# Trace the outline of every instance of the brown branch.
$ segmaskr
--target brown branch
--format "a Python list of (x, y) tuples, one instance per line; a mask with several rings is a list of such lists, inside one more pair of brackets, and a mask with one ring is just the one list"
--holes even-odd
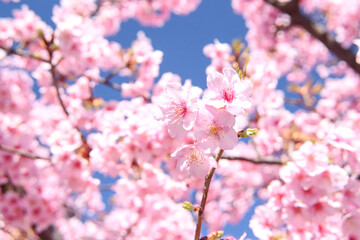
[[(53, 82), (53, 86), (55, 87), (57, 98), (64, 113), (69, 120), (70, 116), (62, 99), (60, 92), (59, 82), (60, 80), (58, 76), (56, 74), (56, 67), (62, 59), (61, 58), (57, 64), (53, 64), (52, 61), (53, 57), (53, 53), (55, 49), (53, 45), (54, 35), (52, 35), (51, 41), (47, 41), (44, 35), (42, 33), (40, 36), (46, 46), (47, 51), (49, 55), (49, 58), (50, 70)], [(90, 148), (83, 133), (81, 131), (78, 126), (73, 126), (80, 135), (82, 141), (82, 145), (81, 147), (84, 151), (84, 156), (81, 156), (88, 160), (89, 158), (88, 153), (89, 155), (90, 149)]]
[(98, 0), (96, 4), (96, 8), (93, 13), (91, 13), (90, 17), (92, 17), (96, 16), (100, 9), (103, 4), (103, 0)]
[(303, 99), (286, 98), (284, 99), (286, 103), (294, 105), (297, 105), (298, 107), (302, 107), (306, 109), (307, 110), (311, 111), (316, 112), (316, 110), (313, 106), (307, 105)]
[(118, 74), (119, 74), (119, 73), (123, 68), (124, 67), (119, 67), (115, 69), (108, 74), (105, 78), (101, 79), (100, 78), (100, 82), (115, 89), (116, 90), (122, 91), (121, 85), (114, 83), (110, 82), (111, 79)]
[(256, 159), (244, 157), (238, 157), (224, 156), (220, 158), (223, 159), (235, 161), (243, 161), (250, 162), (256, 164), (264, 164), (277, 165), (281, 165), (285, 163), (278, 159), (270, 159), (266, 158), (262, 159)]
[(84, 76), (88, 78), (89, 80), (93, 80), (100, 83), (105, 85), (118, 91), (122, 91), (122, 86), (116, 83), (112, 83), (110, 80), (120, 72), (123, 68), (117, 68), (115, 69), (109, 73), (106, 77), (102, 78), (102, 77), (94, 79), (94, 78), (90, 76), (85, 74)]
[[(60, 94), (59, 85), (59, 80), (56, 75), (55, 72), (55, 66), (51, 63), (50, 62), (51, 68), (51, 73), (53, 80), (53, 84), (56, 90), (56, 92), (57, 98), (63, 111), (68, 119), (70, 119), (70, 115), (66, 108), (65, 104), (64, 103)], [(89, 160), (89, 154), (91, 149), (87, 142), (86, 138), (78, 126), (74, 126), (74, 127), (81, 137), (82, 145), (79, 150), (81, 149), (83, 153), (81, 154), (83, 158)]]
[[(50, 226), (41, 232), (37, 234), (40, 240), (63, 240), (63, 239), (61, 235), (56, 228), (52, 225)], [(34, 230), (36, 233), (35, 229)]]
[(33, 54), (29, 52), (19, 49), (8, 48), (1, 46), (0, 45), (0, 49), (2, 49), (9, 55), (16, 55), (24, 57), (26, 57), (41, 61), (48, 63), (50, 62), (50, 61), (39, 56), (35, 54)]
[(112, 6), (115, 2), (115, 0), (107, 0), (109, 1), (103, 0), (97, 0), (96, 7), (96, 9), (92, 12), (94, 13), (91, 13), (90, 17), (95, 17), (99, 12), (101, 8), (106, 2), (110, 2)]
[[(195, 240), (199, 240), (200, 238), (202, 222), (204, 215), (205, 208), (208, 194), (209, 189), (212, 178), (215, 172), (216, 168), (212, 168), (208, 174), (205, 178), (205, 180), (202, 198), (200, 206), (200, 211), (199, 209), (198, 217), (195, 234)], [(220, 159), (224, 151), (225, 150), (220, 149), (216, 158), (216, 162), (219, 162)]]
[(53, 45), (52, 41), (49, 42), (42, 33), (40, 36), (46, 47), (49, 57), (50, 71), (52, 78), (53, 82), (53, 86), (55, 87), (57, 98), (65, 115), (69, 118), (69, 114), (61, 97), (59, 87), (59, 80), (56, 74), (56, 64), (53, 64), (52, 62), (54, 49), (52, 45)]
[(55, 87), (57, 98), (63, 111), (68, 118), (69, 118), (69, 114), (63, 101), (61, 96), (59, 86), (59, 82), (58, 78), (57, 78), (55, 73), (55, 69), (54, 65), (50, 63), (51, 67), (51, 75), (53, 79), (53, 86)]
[[(52, 62), (53, 50), (50, 45), (53, 43), (47, 41), (43, 35), (41, 34), (40, 36), (45, 44), (49, 55), (49, 60), (47, 60), (38, 56), (22, 50), (20, 49), (14, 49), (10, 48), (10, 49), (0, 46), (0, 50), (1, 49), (5, 50), (8, 54), (15, 54), (20, 56), (27, 57), (42, 61), (50, 64), (51, 69), (50, 70), (53, 81), (53, 84), (56, 90), (56, 92), (57, 98), (60, 104), (63, 111), (68, 118), (69, 114), (61, 97), (59, 89), (59, 81), (57, 77), (56, 76), (56, 67), (55, 67), (58, 63), (54, 65)], [(82, 137), (82, 134), (79, 129), (79, 131)]]
[(111, 81), (106, 80), (106, 78), (102, 78), (98, 80), (100, 81), (99, 82), (105, 85), (106, 86), (107, 86), (119, 91), (122, 91), (122, 89), (121, 85), (115, 83), (109, 82)]
[(105, 82), (109, 82), (113, 77), (120, 73), (121, 70), (125, 68), (122, 67), (119, 67), (115, 69), (108, 74), (104, 79)]
[(293, 0), (287, 3), (282, 3), (276, 0), (263, 0), (270, 4), (282, 12), (288, 14), (291, 18), (291, 24), (301, 26), (315, 38), (322, 42), (324, 45), (340, 59), (344, 61), (356, 72), (360, 74), (360, 65), (356, 61), (356, 56), (354, 52), (349, 48), (345, 49), (328, 33), (326, 31), (321, 25), (311, 21), (310, 18), (300, 12), (299, 4), (299, 0)]
[(0, 144), (0, 150), (3, 151), (7, 152), (24, 157), (34, 159), (40, 159), (50, 161), (51, 159), (47, 157), (42, 157), (32, 153), (27, 152), (13, 148), (5, 146)]
[[(53, 52), (53, 50), (51, 46), (52, 43), (47, 41), (43, 36), (43, 40), (46, 45), (49, 56), (49, 62), (51, 69), (50, 68), (52, 78), (53, 80), (53, 84), (56, 90), (57, 97), (60, 103), (61, 107), (67, 118), (69, 118), (69, 114), (62, 100), (59, 89), (59, 81), (57, 77), (56, 76), (55, 66), (52, 62)], [(60, 240), (64, 239), (62, 237), (57, 230), (54, 225), (51, 225), (38, 234), (39, 239), (42, 240)], [(79, 133), (80, 133), (82, 140), (85, 139), (85, 138), (81, 132), (80, 129), (76, 128)], [(36, 232), (35, 229), (34, 227), (34, 231)]]

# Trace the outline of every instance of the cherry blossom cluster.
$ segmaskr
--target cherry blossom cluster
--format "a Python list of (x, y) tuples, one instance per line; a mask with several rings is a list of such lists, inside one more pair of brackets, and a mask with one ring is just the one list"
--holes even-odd
[[(160, 75), (160, 63), (167, 60), (161, 51), (154, 48), (146, 34), (141, 31), (127, 49), (109, 37), (119, 33), (122, 23), (132, 18), (145, 25), (162, 27), (172, 14), (185, 15), (195, 10), (201, 0), (137, 0), (115, 1), (63, 0), (53, 8), (53, 28), (25, 5), (13, 10), (13, 18), (0, 18), (0, 239), (47, 239), (42, 236), (60, 236), (65, 240), (92, 238), (102, 240), (127, 239), (193, 239), (222, 240), (245, 239), (245, 235), (229, 236), (223, 230), (226, 224), (238, 224), (250, 209), (256, 208), (249, 224), (255, 236), (261, 239), (359, 239), (360, 215), (360, 138), (360, 78), (355, 66), (336, 59), (326, 41), (322, 41), (273, 4), (298, 4), (299, 12), (322, 25), (324, 32), (344, 49), (359, 45), (359, 1), (231, 0), (234, 12), (243, 16), (249, 30), (245, 38), (247, 47), (237, 41), (226, 43), (216, 40), (203, 47), (203, 54), (211, 60), (206, 70), (207, 89), (201, 89), (171, 71)], [(97, 92), (99, 87), (108, 87), (119, 91), (119, 99), (107, 100)], [(254, 135), (244, 141), (238, 139)], [(282, 87), (286, 80), (287, 90)]]
[[(250, 122), (261, 131), (254, 138), (257, 153), (264, 157), (276, 156), (281, 158), (281, 163), (290, 162), (280, 169), (279, 181), (272, 182), (267, 193), (260, 191), (262, 197), (269, 200), (265, 207), (258, 207), (251, 225), (255, 235), (261, 239), (277, 238), (294, 239), (336, 239), (359, 238), (356, 230), (358, 226), (357, 217), (359, 208), (355, 207), (349, 212), (347, 205), (347, 196), (355, 197), (356, 193), (349, 193), (348, 187), (353, 185), (358, 173), (358, 167), (356, 161), (358, 141), (355, 136), (359, 128), (349, 121), (356, 120), (359, 111), (358, 96), (358, 75), (343, 63), (327, 68), (322, 63), (328, 53), (313, 61), (298, 55), (306, 53), (310, 57), (314, 58), (320, 48), (325, 53), (323, 46), (316, 47), (318, 50), (309, 50), (319, 43), (313, 38), (308, 38), (315, 43), (306, 44), (305, 39), (294, 38), (284, 39), (284, 35), (291, 34), (295, 31), (303, 30), (291, 25), (289, 17), (264, 2), (233, 1), (234, 9), (245, 16), (248, 26), (257, 25), (249, 28), (247, 39), (251, 50), (250, 61), (247, 69), (254, 86), (253, 102), (257, 112), (255, 118)], [(291, 89), (302, 97), (296, 101), (311, 111), (300, 110), (292, 112), (285, 109), (284, 92), (277, 90), (278, 80), (284, 73), (293, 84)], [(315, 68), (319, 76), (325, 80), (323, 87), (306, 81), (307, 75), (300, 75), (296, 71), (306, 71)], [(291, 48), (279, 44), (295, 44), (298, 40), (302, 45), (293, 53)], [(263, 16), (268, 11), (272, 11), (272, 17), (278, 16), (275, 21)], [(304, 59), (304, 64), (299, 64), (289, 59), (294, 57)], [(228, 64), (229, 60), (219, 63), (212, 60), (212, 67)], [(280, 54), (281, 49), (287, 49), (282, 58), (277, 59), (276, 55)], [(274, 41), (269, 48), (263, 45), (270, 40)], [(214, 54), (207, 54), (213, 59), (222, 59)], [(320, 93), (320, 98), (317, 102), (313, 95)], [(338, 2), (337, 7), (345, 10), (345, 6)], [(347, 41), (352, 41), (357, 34), (353, 34)], [(315, 189), (322, 180), (321, 190)], [(222, 204), (211, 210), (221, 209)], [(220, 50), (224, 54), (228, 54), (227, 50)], [(257, 14), (262, 7), (262, 15)], [(285, 24), (284, 29), (278, 24)], [(288, 74), (289, 69), (296, 69)], [(216, 171), (221, 174), (222, 168)], [(215, 42), (214, 48), (220, 42)], [(270, 175), (269, 181), (275, 175)], [(270, 34), (272, 28), (275, 32)], [(324, 187), (325, 182), (329, 188)], [(231, 162), (232, 167), (236, 163)]]
[(240, 79), (239, 75), (233, 68), (225, 67), (222, 73), (215, 71), (208, 75), (207, 82), (208, 87), (204, 92), (200, 102), (199, 97), (202, 90), (196, 87), (192, 87), (188, 80), (183, 87), (180, 82), (168, 82), (163, 90), (154, 103), (158, 104), (161, 112), (157, 118), (166, 122), (170, 135), (174, 138), (180, 138), (190, 134), (193, 135), (195, 141), (191, 144), (183, 146), (175, 151), (172, 155), (177, 161), (177, 168), (183, 171), (187, 171), (191, 176), (198, 177), (205, 177), (211, 168), (215, 168), (217, 164), (215, 160), (210, 154), (217, 149), (232, 150), (238, 142), (238, 138), (236, 120), (236, 116), (243, 117), (245, 110), (251, 109), (251, 103), (249, 99), (252, 89), (252, 85), (250, 79)]

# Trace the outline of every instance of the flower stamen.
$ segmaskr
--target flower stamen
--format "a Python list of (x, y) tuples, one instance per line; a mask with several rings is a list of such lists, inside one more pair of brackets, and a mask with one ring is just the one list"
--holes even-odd
[(232, 103), (231, 102), (233, 101), (234, 97), (234, 93), (233, 89), (230, 89), (227, 87), (226, 86), (222, 93), (222, 98), (228, 102)]
[(213, 123), (209, 126), (208, 135), (213, 136), (219, 136), (222, 132), (223, 130), (224, 129), (216, 124), (217, 123)]
[(188, 152), (184, 154), (186, 159), (187, 159), (186, 162), (188, 166), (194, 165), (199, 166), (199, 165), (204, 163), (204, 157), (202, 153), (199, 149), (195, 148), (192, 149), (188, 151)]
[(181, 102), (181, 103), (176, 105), (175, 114), (174, 116), (175, 118), (180, 116), (184, 116), (186, 114), (187, 110), (186, 104), (185, 102)]

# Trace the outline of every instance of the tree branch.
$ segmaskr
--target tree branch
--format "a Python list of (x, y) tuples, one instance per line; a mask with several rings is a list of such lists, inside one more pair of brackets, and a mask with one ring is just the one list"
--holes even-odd
[[(199, 209), (198, 217), (195, 234), (195, 240), (199, 240), (200, 238), (202, 222), (204, 215), (205, 208), (208, 194), (209, 189), (212, 178), (215, 172), (216, 168), (212, 168), (208, 174), (205, 178), (205, 180), (202, 198), (200, 206), (200, 211)], [(216, 162), (219, 162), (220, 159), (224, 151), (225, 150), (220, 149), (216, 158)]]
[(53, 86), (55, 87), (57, 98), (63, 111), (68, 118), (69, 118), (69, 114), (61, 97), (59, 89), (59, 80), (57, 76), (56, 75), (56, 68), (54, 64), (52, 62), (54, 49), (52, 47), (52, 42), (47, 41), (45, 37), (42, 34), (41, 36), (43, 41), (46, 46), (46, 49), (48, 53), (49, 57), (50, 71), (52, 78), (53, 82)]
[(56, 228), (52, 225), (50, 226), (44, 230), (42, 232), (38, 233), (38, 238), (39, 236), (40, 240), (63, 240), (62, 236), (60, 234)]
[(96, 7), (96, 8), (92, 14), (89, 16), (92, 17), (96, 16), (100, 9), (103, 3), (103, 0), (97, 0)]
[(235, 161), (243, 161), (250, 162), (256, 164), (262, 164), (277, 165), (281, 165), (285, 163), (278, 159), (270, 159), (266, 158), (262, 159), (255, 159), (244, 157), (238, 157), (224, 156), (220, 158), (223, 159)]
[(96, 3), (97, 1), (96, 5), (96, 9), (92, 12), (94, 13), (91, 13), (90, 17), (94, 17), (99, 13), (100, 9), (106, 2), (110, 2), (112, 6), (115, 2), (115, 0), (107, 0), (109, 1), (103, 0), (97, 0)]
[(291, 18), (291, 25), (298, 25), (304, 28), (308, 32), (315, 38), (322, 42), (326, 47), (340, 59), (344, 61), (356, 72), (360, 74), (360, 65), (356, 61), (356, 56), (354, 52), (350, 48), (346, 49), (341, 46), (341, 44), (336, 41), (321, 25), (311, 21), (310, 18), (300, 12), (299, 4), (299, 0), (293, 0), (287, 3), (282, 3), (276, 0), (263, 0), (270, 4), (282, 12), (288, 14)]
[(51, 73), (53, 80), (53, 86), (55, 87), (57, 98), (63, 111), (68, 118), (69, 118), (69, 114), (61, 97), (59, 87), (59, 81), (56, 76), (55, 72), (55, 68), (53, 64), (49, 64), (51, 65)]
[(100, 79), (100, 82), (116, 90), (122, 91), (121, 85), (114, 83), (110, 82), (111, 79), (115, 76), (120, 73), (120, 72), (123, 68), (124, 67), (119, 67), (117, 68), (112, 71), (104, 78)]
[(13, 148), (5, 146), (4, 146), (0, 144), (0, 150), (3, 151), (18, 155), (24, 157), (34, 159), (40, 159), (50, 161), (51, 159), (47, 157), (42, 157), (32, 153), (26, 152)]
[[(55, 87), (57, 98), (64, 113), (69, 120), (70, 116), (63, 101), (60, 93), (59, 84), (59, 76), (56, 75), (56, 64), (53, 64), (52, 62), (54, 49), (52, 45), (53, 45), (54, 35), (50, 41), (47, 41), (44, 35), (41, 34), (40, 36), (46, 46), (47, 51), (49, 55), (49, 58), (50, 70), (53, 82), (53, 86)], [(78, 126), (74, 126), (74, 127), (79, 134), (81, 138), (82, 142), (82, 146), (80, 147), (84, 150), (83, 151), (82, 157), (88, 160), (89, 160), (90, 147), (89, 146), (84, 135)]]
[(114, 83), (111, 82), (105, 78), (101, 78), (100, 80), (99, 78), (99, 82), (107, 86), (119, 91), (122, 91), (122, 89), (121, 85)]
[(37, 60), (42, 61), (47, 63), (51, 62), (50, 61), (39, 56), (23, 50), (19, 49), (8, 48), (1, 46), (0, 45), (0, 49), (2, 49), (9, 55), (16, 55), (24, 57), (28, 57)]

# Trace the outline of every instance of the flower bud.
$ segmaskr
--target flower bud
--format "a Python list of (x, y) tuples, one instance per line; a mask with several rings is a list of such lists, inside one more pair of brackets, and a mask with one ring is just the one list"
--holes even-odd
[(248, 129), (238, 132), (238, 137), (244, 138), (248, 137), (252, 135), (256, 135), (258, 133), (258, 129), (254, 128), (248, 128)]
[(197, 212), (201, 209), (200, 208), (199, 206), (195, 206), (191, 203), (187, 201), (185, 201), (182, 205), (182, 206), (184, 209), (192, 211)]
[(224, 232), (225, 231), (215, 231), (209, 234), (205, 237), (203, 237), (199, 240), (212, 240), (219, 239), (223, 236)]

